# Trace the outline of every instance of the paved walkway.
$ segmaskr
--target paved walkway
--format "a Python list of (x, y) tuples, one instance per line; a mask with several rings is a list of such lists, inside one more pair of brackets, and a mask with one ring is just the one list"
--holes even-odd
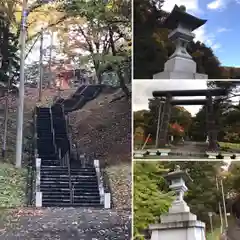
[(38, 211), (41, 213), (36, 216), (28, 216), (24, 215), (20, 217), (18, 223), (10, 228), (11, 224), (5, 231), (0, 231), (0, 240), (89, 240), (111, 240), (117, 239), (120, 240), (126, 240), (131, 238), (131, 211), (114, 211), (110, 210), (96, 209), (66, 208), (45, 208)]
[(177, 155), (178, 154), (184, 156), (194, 155), (199, 156), (204, 155), (207, 150), (208, 144), (204, 142), (196, 142), (190, 141), (186, 141), (182, 144), (179, 144), (172, 147), (171, 150), (171, 154)]

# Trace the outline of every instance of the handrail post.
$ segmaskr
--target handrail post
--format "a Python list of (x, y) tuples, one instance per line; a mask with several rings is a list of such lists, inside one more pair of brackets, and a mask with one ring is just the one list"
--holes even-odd
[(69, 182), (70, 196), (70, 201), (72, 205), (73, 203), (73, 191), (72, 187), (71, 174), (70, 166), (69, 155), (69, 150), (66, 154), (67, 158), (67, 165), (69, 178)]
[(36, 207), (42, 207), (42, 193), (40, 188), (41, 176), (41, 158), (36, 158), (36, 180), (35, 182), (36, 186), (35, 193), (36, 191), (35, 203)]
[(94, 160), (94, 165), (97, 177), (98, 186), (100, 198), (100, 204), (104, 205), (104, 208), (110, 208), (109, 204), (106, 204), (105, 199), (105, 194), (104, 190), (103, 181), (101, 175), (100, 168), (100, 164), (99, 160), (94, 159), (96, 160)]

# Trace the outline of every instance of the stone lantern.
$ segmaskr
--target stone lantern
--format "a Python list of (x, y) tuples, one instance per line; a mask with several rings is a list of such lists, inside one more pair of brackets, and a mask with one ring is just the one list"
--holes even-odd
[(186, 12), (186, 8), (183, 6), (178, 7), (176, 4), (175, 6), (170, 14), (166, 19), (162, 25), (167, 28), (173, 30), (169, 33), (168, 37), (175, 45), (175, 52), (173, 53), (165, 64), (163, 72), (158, 73), (153, 76), (154, 79), (170, 79), (168, 78), (178, 79), (182, 78), (187, 79), (194, 79), (196, 78), (205, 79), (208, 77), (203, 74), (196, 74), (196, 63), (192, 59), (186, 48), (187, 48), (188, 43), (194, 39), (195, 35), (192, 31), (193, 31), (206, 23), (207, 20), (200, 19)]
[(152, 224), (149, 228), (152, 232), (151, 236), (151, 240), (177, 240), (175, 239), (182, 240), (206, 240), (205, 235), (205, 223), (197, 220), (197, 216), (191, 213), (189, 208), (187, 204), (184, 200), (184, 194), (188, 189), (184, 181), (192, 181), (192, 180), (186, 171), (182, 171), (177, 165), (175, 171), (171, 172), (165, 177), (170, 183), (170, 189), (175, 192), (176, 198), (173, 202), (167, 214), (161, 215), (161, 224)]

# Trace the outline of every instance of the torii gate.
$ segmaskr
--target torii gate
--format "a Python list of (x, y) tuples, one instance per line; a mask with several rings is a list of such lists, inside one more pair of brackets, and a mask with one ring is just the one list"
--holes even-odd
[[(227, 95), (227, 90), (220, 88), (216, 88), (214, 89), (188, 90), (181, 90), (159, 91), (153, 91), (152, 95), (156, 98), (161, 98), (161, 102), (159, 106), (159, 111), (160, 117), (158, 122), (157, 141), (157, 147), (159, 148), (163, 147), (167, 144), (168, 138), (167, 139), (168, 133), (168, 125), (170, 120), (171, 112), (171, 106), (178, 105), (206, 105), (206, 122), (209, 141), (209, 150), (217, 150), (217, 131), (215, 125), (215, 118), (213, 108), (213, 96), (223, 96)], [(181, 100), (173, 99), (174, 96), (206, 96), (206, 99), (201, 99)]]

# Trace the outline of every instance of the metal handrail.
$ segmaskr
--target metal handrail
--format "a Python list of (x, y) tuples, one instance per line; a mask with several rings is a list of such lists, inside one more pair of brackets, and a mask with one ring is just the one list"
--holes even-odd
[(63, 116), (65, 119), (65, 126), (67, 135), (67, 139), (69, 144), (69, 155), (71, 155), (72, 149), (72, 144), (70, 139), (72, 138), (69, 137), (70, 133), (68, 127), (70, 124), (69, 125), (69, 120), (68, 115), (65, 115), (64, 105), (61, 105)]
[(68, 171), (69, 178), (69, 182), (70, 196), (70, 201), (72, 205), (73, 202), (73, 196), (74, 198), (73, 194), (74, 196), (73, 191), (71, 177), (70, 161), (69, 156), (69, 150), (66, 154), (66, 159)]
[(59, 151), (58, 150), (56, 144), (55, 131), (53, 125), (53, 116), (51, 107), (49, 107), (50, 111), (50, 115), (51, 125), (51, 129), (53, 137), (53, 144), (55, 148), (55, 152)]
[[(65, 125), (67, 134), (67, 138), (69, 146), (68, 150), (67, 151), (63, 157), (64, 165), (66, 164), (68, 170), (69, 182), (70, 195), (70, 199), (71, 203), (73, 203), (73, 199), (74, 195), (72, 185), (71, 176), (70, 159), (70, 152), (71, 148), (69, 139), (68, 134), (68, 130), (66, 121), (66, 117), (65, 119)], [(65, 116), (64, 109), (64, 107), (61, 103), (60, 107), (61, 105), (63, 117)]]

